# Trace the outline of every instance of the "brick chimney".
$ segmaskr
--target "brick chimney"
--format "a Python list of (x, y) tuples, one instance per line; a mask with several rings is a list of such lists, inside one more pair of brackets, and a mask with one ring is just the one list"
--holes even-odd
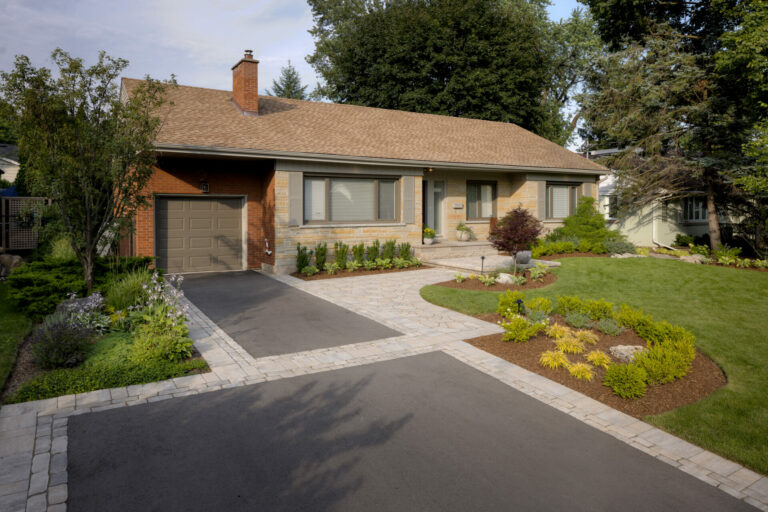
[(258, 65), (259, 61), (254, 59), (252, 50), (245, 50), (244, 56), (236, 65), (232, 67), (233, 75), (233, 98), (236, 105), (240, 108), (244, 115), (258, 115)]

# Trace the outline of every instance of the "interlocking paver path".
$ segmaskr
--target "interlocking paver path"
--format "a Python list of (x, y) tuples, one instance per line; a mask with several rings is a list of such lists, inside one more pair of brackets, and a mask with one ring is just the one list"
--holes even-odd
[(189, 317), (191, 335), (198, 349), (212, 369), (211, 373), (179, 378), (157, 383), (98, 391), (3, 407), (0, 411), (0, 510), (66, 510), (67, 488), (67, 424), (69, 416), (175, 398), (261, 382), (390, 360), (423, 353), (440, 351), (579, 420), (763, 510), (768, 512), (768, 479), (741, 466), (675, 437), (570, 389), (471, 346), (460, 340), (501, 331), (498, 326), (429, 304), (419, 296), (421, 286), (451, 279), (452, 272), (440, 269), (424, 269), (416, 271), (305, 282), (288, 276), (274, 277), (284, 283), (368, 317), (403, 334), (395, 337), (296, 353), (254, 358), (192, 304)]

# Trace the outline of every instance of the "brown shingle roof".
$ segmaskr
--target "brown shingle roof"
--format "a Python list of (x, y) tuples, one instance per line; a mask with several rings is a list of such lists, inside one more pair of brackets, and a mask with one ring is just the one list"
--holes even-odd
[[(157, 144), (164, 144), (377, 158), (453, 163), (607, 171), (604, 167), (513, 124), (357, 106), (296, 100), (264, 96), (259, 98), (259, 116), (243, 116), (233, 104), (231, 91), (180, 86), (170, 90), (169, 98), (174, 103), (157, 138)], [(127, 93), (140, 82), (133, 79), (122, 79)]]

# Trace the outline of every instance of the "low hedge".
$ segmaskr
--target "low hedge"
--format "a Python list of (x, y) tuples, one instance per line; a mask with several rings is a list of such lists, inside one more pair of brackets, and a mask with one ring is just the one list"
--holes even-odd
[[(57, 305), (67, 299), (68, 294), (74, 293), (81, 297), (87, 292), (82, 267), (78, 261), (61, 262), (48, 259), (27, 263), (15, 269), (8, 278), (10, 298), (17, 302), (18, 309), (33, 319), (38, 320), (54, 311)], [(103, 291), (113, 279), (133, 270), (148, 267), (152, 261), (152, 257), (132, 257), (128, 258), (98, 258), (94, 266), (94, 291)]]
[(194, 370), (208, 370), (206, 361), (199, 359), (178, 362), (162, 361), (153, 361), (138, 363), (128, 362), (118, 365), (99, 364), (85, 365), (71, 369), (61, 369), (48, 372), (22, 385), (7, 403), (16, 403), (25, 401), (46, 399), (63, 395), (80, 393), (109, 388), (121, 387), (158, 381), (184, 376)]

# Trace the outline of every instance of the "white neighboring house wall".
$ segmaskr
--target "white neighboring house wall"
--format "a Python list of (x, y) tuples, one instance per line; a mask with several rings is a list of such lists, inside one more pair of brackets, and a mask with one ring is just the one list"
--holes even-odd
[(650, 205), (643, 206), (629, 211), (620, 218), (611, 217), (611, 198), (615, 196), (615, 176), (606, 174), (601, 180), (599, 186), (599, 208), (608, 221), (608, 226), (626, 235), (629, 241), (639, 246), (672, 246), (678, 233), (693, 236), (700, 236), (708, 233), (708, 228), (705, 206), (703, 211), (694, 211), (704, 206), (697, 201), (704, 201), (704, 195), (690, 199), (695, 202), (688, 207), (688, 212), (685, 211), (685, 200), (676, 200), (665, 202), (657, 201)]
[(4, 179), (12, 183), (16, 180), (20, 166), (19, 162), (9, 158), (4, 157), (0, 157), (0, 168), (3, 172), (0, 174), (0, 178)]

